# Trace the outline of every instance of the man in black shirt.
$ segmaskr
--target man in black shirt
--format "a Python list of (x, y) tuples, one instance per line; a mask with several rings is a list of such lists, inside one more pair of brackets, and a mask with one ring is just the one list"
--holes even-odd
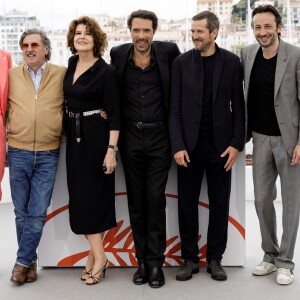
[[(293, 271), (294, 267), (293, 256), (299, 220), (300, 200), (300, 147), (299, 118), (300, 108), (299, 103), (300, 97), (299, 93), (300, 85), (300, 49), (283, 41), (280, 37), (282, 26), (281, 17), (277, 10), (270, 5), (256, 7), (252, 13), (252, 25), (255, 36), (258, 43), (249, 46), (242, 49), (242, 57), (245, 81), (245, 92), (248, 109), (247, 141), (253, 136), (253, 174), (256, 211), (259, 219), (264, 254), (263, 261), (252, 270), (254, 275), (267, 275), (277, 270), (277, 284), (287, 285), (293, 282)], [(282, 219), (283, 233), (281, 243), (279, 247), (276, 231), (276, 214), (273, 202), (276, 198), (276, 180), (279, 174), (281, 184), (283, 215)]]
[(182, 281), (191, 279), (193, 274), (198, 273), (199, 269), (198, 224), (198, 204), (203, 174), (206, 170), (209, 204), (209, 223), (207, 235), (207, 250), (206, 257), (208, 264), (207, 272), (216, 280), (227, 280), (227, 275), (221, 264), (222, 257), (226, 247), (228, 223), (229, 203), (231, 184), (231, 169), (235, 162), (239, 152), (243, 150), (245, 130), (245, 110), (242, 77), (242, 69), (239, 58), (230, 52), (218, 47), (214, 40), (218, 37), (219, 21), (216, 15), (208, 11), (204, 11), (193, 17), (191, 33), (195, 48), (176, 58), (173, 63), (172, 72), (170, 111), (169, 122), (172, 151), (178, 166), (178, 202), (179, 224), (181, 243), (181, 253), (184, 263), (175, 278)]
[(120, 147), (126, 182), (130, 219), (138, 263), (139, 266), (133, 277), (133, 282), (138, 285), (148, 282), (151, 287), (156, 288), (162, 286), (165, 282), (162, 266), (164, 262), (164, 254), (166, 247), (166, 223), (165, 210), (166, 204), (165, 191), (169, 169), (171, 164), (171, 154), (167, 122), (169, 97), (169, 81), (171, 65), (175, 57), (180, 54), (177, 44), (165, 42), (153, 42), (153, 36), (157, 28), (158, 22), (157, 16), (152, 12), (144, 10), (139, 10), (134, 12), (129, 16), (127, 24), (132, 36), (132, 43), (125, 44), (111, 49), (111, 62), (115, 69), (121, 85), (123, 112), (123, 125), (120, 137)]

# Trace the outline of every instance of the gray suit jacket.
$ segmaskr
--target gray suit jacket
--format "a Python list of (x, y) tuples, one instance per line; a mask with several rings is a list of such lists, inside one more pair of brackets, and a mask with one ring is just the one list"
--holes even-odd
[[(284, 143), (290, 156), (292, 156), (295, 146), (300, 143), (299, 127), (300, 117), (300, 48), (287, 43), (280, 39), (280, 44), (278, 52), (275, 77), (274, 96), (274, 101), (275, 111), (277, 119)], [(245, 95), (247, 104), (251, 71), (255, 60), (256, 55), (260, 47), (260, 44), (252, 44), (242, 49), (241, 52), (242, 64), (244, 69)], [(247, 140), (251, 139), (251, 128), (247, 127)]]

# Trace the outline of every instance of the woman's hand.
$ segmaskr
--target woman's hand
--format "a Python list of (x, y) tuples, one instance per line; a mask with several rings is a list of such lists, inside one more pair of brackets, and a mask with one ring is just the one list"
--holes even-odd
[(108, 147), (106, 155), (103, 162), (103, 167), (107, 168), (104, 171), (105, 174), (109, 174), (113, 173), (117, 165), (117, 162), (116, 153), (113, 149), (109, 148)]

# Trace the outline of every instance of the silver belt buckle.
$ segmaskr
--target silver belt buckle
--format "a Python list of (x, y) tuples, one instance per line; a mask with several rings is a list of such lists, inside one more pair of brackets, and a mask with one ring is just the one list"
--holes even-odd
[(142, 125), (144, 124), (142, 122), (138, 122), (137, 125), (136, 125), (138, 129), (143, 129)]
[(102, 114), (100, 113), (104, 110), (102, 109), (97, 109), (99, 110), (95, 110), (83, 112), (83, 116), (90, 116), (96, 114)]
[(74, 117), (75, 115), (73, 112), (69, 111), (68, 114), (69, 117)]

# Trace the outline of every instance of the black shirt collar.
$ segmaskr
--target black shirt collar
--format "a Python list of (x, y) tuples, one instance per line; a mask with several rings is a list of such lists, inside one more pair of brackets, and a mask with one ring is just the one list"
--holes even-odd
[[(132, 45), (129, 55), (128, 59), (128, 63), (131, 65), (135, 65), (134, 63), (133, 56), (134, 46)], [(151, 65), (156, 62), (156, 61), (153, 45), (151, 45), (150, 55), (151, 55), (150, 61), (150, 65)]]

